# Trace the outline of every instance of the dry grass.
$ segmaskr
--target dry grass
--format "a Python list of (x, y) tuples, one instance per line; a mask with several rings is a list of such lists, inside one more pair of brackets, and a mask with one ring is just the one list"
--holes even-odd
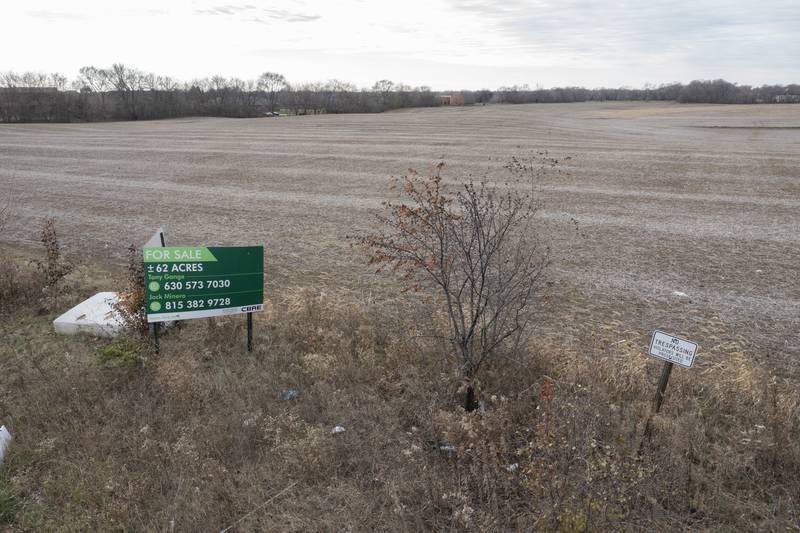
[[(34, 297), (41, 289), (34, 273), (29, 271), (22, 271), (19, 267), (18, 262), (10, 259), (10, 254), (1, 249), (4, 252), (0, 261), (0, 313), (10, 309), (21, 301), (26, 301)], [(13, 217), (13, 201), (10, 195), (4, 194), (0, 196), (0, 236), (7, 230)]]
[(22, 303), (27, 303), (33, 300), (40, 298), (43, 287), (40, 276), (30, 270), (21, 268), (16, 262), (8, 260), (8, 256), (4, 256), (2, 261), (0, 261), (0, 313), (9, 311)]
[(6, 230), (13, 215), (13, 200), (11, 196), (7, 194), (2, 194), (0, 197), (0, 235)]
[[(322, 293), (297, 287), (274, 295), (256, 322), (256, 353), (244, 352), (244, 318), (191, 321), (165, 334), (159, 358), (138, 343), (54, 336), (47, 316), (37, 316), (34, 308), (22, 306), (2, 321), (0, 356), (0, 419), (15, 433), (15, 442), (0, 474), (0, 520), (6, 530), (219, 530), (234, 524), (233, 531), (512, 530), (570, 531), (593, 530), (786, 530), (800, 525), (800, 420), (797, 383), (777, 379), (732, 345), (716, 346), (712, 365), (673, 373), (663, 413), (654, 419), (652, 440), (638, 453), (659, 366), (611, 326), (581, 340), (591, 349), (577, 354), (568, 344), (545, 341), (489, 369), (480, 386), (483, 409), (467, 414), (458, 408), (446, 351), (432, 335), (441, 322), (419, 301), (385, 306), (350, 292)], [(96, 288), (76, 281), (73, 273), (64, 298), (75, 298)], [(113, 364), (109, 354), (142, 356), (137, 365)], [(299, 398), (282, 402), (279, 391), (290, 387), (300, 390)], [(330, 433), (339, 424), (347, 431)]]
[[(34, 259), (23, 262), (16, 258), (10, 249), (6, 250), (0, 249), (3, 253), (0, 263), (0, 313), (9, 312), (19, 306), (37, 306), (39, 313), (44, 313), (57, 307), (63, 290), (63, 281), (75, 268), (74, 264), (62, 254), (55, 228), (55, 219), (48, 218), (43, 221), (40, 240), (45, 256), (44, 260)], [(4, 209), (0, 203), (0, 235), (13, 217), (12, 202), (9, 200)]]

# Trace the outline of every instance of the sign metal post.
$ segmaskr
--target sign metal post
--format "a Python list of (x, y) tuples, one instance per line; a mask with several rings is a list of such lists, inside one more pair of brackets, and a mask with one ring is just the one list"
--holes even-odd
[(247, 319), (247, 351), (252, 353), (253, 329), (253, 316), (252, 312), (246, 313)]
[[(163, 227), (158, 229), (143, 246), (143, 248), (152, 247), (166, 247)], [(153, 326), (154, 343), (155, 353), (158, 355), (160, 351), (159, 337), (160, 323), (154, 321)]]
[(158, 355), (160, 352), (159, 335), (160, 323), (158, 322), (154, 322), (153, 325), (154, 345), (155, 349), (155, 353)]

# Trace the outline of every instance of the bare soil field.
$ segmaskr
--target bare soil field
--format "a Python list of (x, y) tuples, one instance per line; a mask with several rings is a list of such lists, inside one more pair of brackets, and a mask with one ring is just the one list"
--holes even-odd
[(378, 282), (343, 237), (370, 227), (382, 201), (389, 197), (388, 178), (413, 167), (423, 172), (441, 159), (447, 163), (446, 178), (455, 181), (466, 173), (499, 175), (507, 158), (545, 149), (555, 157), (572, 157), (561, 166), (563, 173), (543, 180), (543, 221), (554, 248), (550, 318), (557, 327), (541, 330), (565, 341), (581, 339), (597, 327), (613, 328), (640, 342), (656, 327), (695, 338), (708, 357), (720, 343), (734, 342), (751, 357), (779, 362), (778, 372), (796, 376), (800, 336), (800, 106), (728, 106), (628, 103), (566, 104), (423, 109), (374, 115), (335, 115), (236, 120), (205, 118), (133, 123), (0, 126), (0, 185), (16, 199), (16, 222), (3, 240), (16, 244), (33, 244), (42, 217), (55, 216), (66, 248), (106, 262), (121, 262), (128, 243), (141, 243), (157, 226), (165, 226), (170, 243), (222, 245), (265, 243), (270, 286), (341, 286), (369, 292)]
[[(424, 171), (440, 160), (447, 162), (446, 178), (456, 180), (466, 173), (498, 175), (508, 157), (547, 149), (555, 157), (570, 156), (561, 174), (545, 180), (543, 221), (553, 239), (556, 319), (577, 337), (614, 317), (633, 336), (660, 327), (696, 338), (707, 351), (719, 340), (737, 340), (755, 358), (799, 353), (800, 279), (800, 129), (800, 106), (700, 106), (669, 104), (595, 104), (499, 106), (415, 110), (377, 115), (335, 115), (236, 120), (206, 118), (135, 123), (0, 126), (0, 180), (17, 202), (17, 221), (6, 240), (31, 244), (43, 216), (54, 216), (68, 250), (84, 250), (110, 261), (120, 261), (126, 244), (142, 242), (157, 226), (165, 226), (170, 243), (229, 245), (264, 242), (268, 257), (268, 277), (273, 285), (330, 284), (368, 290), (375, 282), (343, 237), (369, 227), (388, 192), (388, 178), (411, 167)], [(572, 218), (579, 222), (581, 237), (575, 235)]]

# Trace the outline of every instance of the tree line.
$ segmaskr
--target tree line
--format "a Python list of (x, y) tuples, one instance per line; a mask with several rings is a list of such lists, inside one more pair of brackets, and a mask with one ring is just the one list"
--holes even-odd
[[(302, 115), (328, 113), (375, 113), (394, 109), (443, 105), (438, 94), (429, 87), (415, 87), (382, 79), (369, 88), (359, 88), (354, 84), (334, 79), (326, 82), (291, 84), (279, 73), (265, 72), (256, 79), (247, 80), (215, 76), (183, 82), (171, 77), (149, 73), (121, 64), (115, 64), (108, 68), (83, 67), (73, 81), (62, 75), (28, 72), (20, 74), (12, 72), (0, 73), (0, 122), (66, 122), (155, 119), (192, 116), (252, 117), (281, 113)], [(800, 94), (799, 85), (753, 87), (735, 84), (722, 80), (713, 80), (645, 87), (641, 89), (619, 88), (588, 89), (580, 87), (530, 88), (526, 85), (501, 88), (497, 90), (459, 91), (465, 105), (493, 103), (553, 103), (590, 101), (657, 100), (693, 103), (757, 103), (774, 102), (779, 95)]]
[(560, 87), (548, 89), (531, 89), (526, 85), (500, 88), (493, 96), (493, 100), (500, 103), (558, 103), (596, 101), (673, 101), (681, 103), (738, 104), (774, 103), (781, 95), (800, 95), (800, 84), (751, 86), (735, 84), (721, 79), (715, 80), (696, 80), (686, 84), (677, 83), (663, 84), (658, 86), (646, 84), (643, 88), (604, 88), (588, 89), (581, 87)]

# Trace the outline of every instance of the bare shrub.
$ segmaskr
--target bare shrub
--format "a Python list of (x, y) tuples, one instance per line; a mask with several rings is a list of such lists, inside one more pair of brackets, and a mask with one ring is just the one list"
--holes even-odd
[(60, 288), (59, 285), (65, 277), (69, 275), (74, 269), (74, 265), (63, 256), (56, 231), (54, 218), (46, 218), (40, 234), (40, 241), (43, 245), (45, 249), (45, 261), (33, 261), (42, 277), (45, 296), (55, 302), (58, 297)]
[(369, 262), (382, 270), (395, 271), (410, 290), (431, 289), (438, 296), (447, 315), (450, 334), (449, 339), (459, 359), (459, 374), (465, 390), (463, 407), (469, 411), (476, 407), (474, 381), (483, 364), (504, 348), (518, 346), (534, 316), (540, 282), (548, 262), (548, 248), (541, 245), (536, 218), (539, 203), (534, 187), (536, 179), (558, 164), (557, 160), (538, 154), (526, 162), (514, 158), (506, 168), (511, 175), (504, 184), (493, 183), (486, 175), (480, 181), (468, 176), (459, 191), (448, 194), (442, 182), (441, 171), (445, 164), (440, 163), (428, 177), (412, 171), (396, 181), (408, 203), (388, 203), (389, 215), (379, 217), (385, 229), (381, 232), (359, 237), (358, 241), (370, 254)]
[(125, 327), (130, 331), (139, 336), (146, 337), (148, 333), (148, 325), (145, 304), (145, 280), (142, 256), (138, 248), (132, 245), (128, 249), (128, 264), (126, 272), (126, 281), (125, 288), (119, 292), (119, 299), (114, 308), (120, 316)]

